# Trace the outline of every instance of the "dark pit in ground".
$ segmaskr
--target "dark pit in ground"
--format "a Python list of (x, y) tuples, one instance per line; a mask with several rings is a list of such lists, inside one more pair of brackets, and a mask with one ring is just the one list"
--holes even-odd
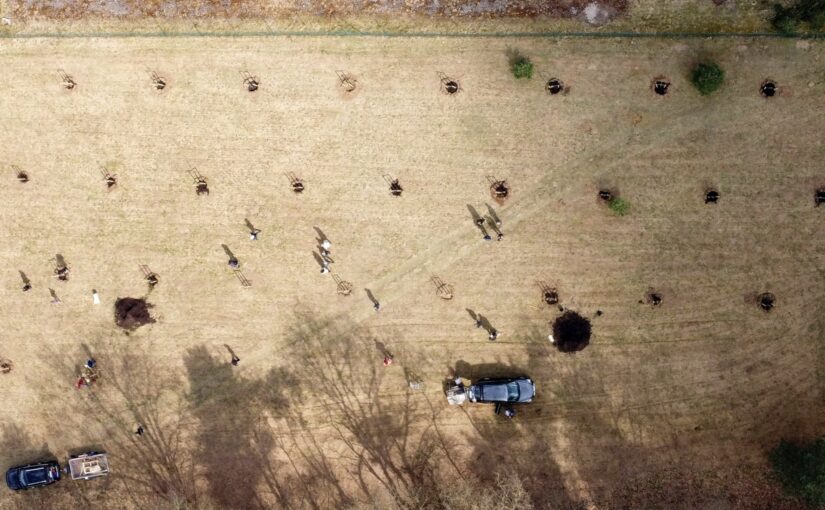
[(774, 308), (775, 304), (775, 298), (773, 294), (769, 293), (763, 293), (758, 296), (757, 301), (760, 308), (765, 311), (770, 312)]
[(558, 93), (562, 92), (564, 88), (563, 84), (560, 80), (553, 78), (548, 81), (546, 85), (546, 90), (552, 95), (558, 94)]
[(654, 81), (653, 88), (654, 92), (659, 95), (666, 95), (668, 91), (670, 84), (668, 81), (658, 79)]
[(115, 321), (118, 326), (124, 329), (133, 330), (140, 326), (156, 322), (150, 315), (149, 310), (151, 307), (144, 299), (132, 298), (118, 298), (115, 303)]
[(508, 197), (509, 193), (509, 187), (505, 181), (500, 181), (495, 183), (491, 186), (495, 197), (503, 199)]
[(567, 311), (556, 319), (553, 325), (553, 335), (556, 347), (562, 352), (575, 352), (583, 350), (589, 343), (591, 332), (591, 325), (589, 320), (572, 311)]

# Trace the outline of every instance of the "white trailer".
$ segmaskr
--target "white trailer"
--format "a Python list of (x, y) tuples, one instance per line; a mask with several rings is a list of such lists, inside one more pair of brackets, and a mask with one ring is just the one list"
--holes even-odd
[(89, 452), (84, 454), (73, 457), (69, 459), (69, 471), (72, 479), (77, 480), (81, 479), (86, 480), (102, 476), (108, 475), (109, 471), (108, 459), (106, 453)]

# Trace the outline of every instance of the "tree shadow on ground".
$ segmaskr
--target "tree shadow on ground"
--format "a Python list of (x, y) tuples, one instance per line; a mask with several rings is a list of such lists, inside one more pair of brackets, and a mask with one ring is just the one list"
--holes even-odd
[(188, 401), (192, 414), (198, 421), (195, 460), (208, 484), (209, 499), (221, 508), (322, 508), (341, 507), (347, 500), (324, 455), (325, 446), (301, 431), (299, 415), (292, 407), (303, 400), (303, 390), (298, 376), (285, 367), (274, 367), (261, 379), (241, 378), (232, 366), (221, 358), (213, 356), (204, 345), (189, 350), (184, 359), (189, 381)]
[[(418, 420), (418, 404), (408, 392), (401, 400), (381, 397), (386, 371), (374, 348), (380, 341), (349, 324), (306, 318), (289, 330), (288, 339), (293, 348), (290, 354), (296, 362), (292, 363), (297, 379), (304, 382), (307, 396), (320, 402), (320, 416), (304, 413), (299, 417), (302, 424), (325, 422), (329, 424), (328, 432), (341, 447), (337, 461), (345, 460), (363, 499), (374, 501), (374, 488), (376, 482), (385, 489), (396, 503), (407, 506), (418, 494), (419, 488), (430, 484), (433, 476), (433, 462), (438, 449), (431, 425)], [(340, 486), (337, 491), (339, 502), (346, 504), (353, 501)], [(308, 459), (311, 465), (325, 466), (330, 465), (325, 457)], [(325, 439), (315, 433), (312, 440), (320, 442)], [(305, 432), (311, 432), (310, 428), (304, 427)]]
[[(486, 484), (491, 484), (502, 475), (514, 476), (520, 481), (527, 493), (534, 508), (572, 509), (581, 507), (568, 493), (561, 470), (556, 461), (554, 453), (545, 438), (546, 420), (540, 419), (544, 399), (541, 393), (541, 383), (537, 381), (537, 395), (533, 402), (514, 406), (517, 414), (515, 419), (509, 420), (501, 415), (495, 415), (493, 404), (465, 404), (465, 412), (478, 434), (470, 439), (472, 450), (469, 467), (472, 473)], [(455, 366), (455, 375), (475, 380), (484, 377), (504, 377), (526, 375), (535, 378), (533, 371), (505, 362), (471, 365), (459, 360)]]
[[(79, 374), (79, 365), (72, 362), (86, 359), (90, 350), (96, 359), (102, 375), (98, 383), (72, 396), (73, 411), (65, 415), (61, 427), (69, 427), (77, 434), (81, 446), (96, 444), (94, 437), (106, 437), (105, 442), (99, 448), (109, 453), (111, 464), (118, 467), (107, 479), (121, 484), (132, 504), (139, 506), (158, 506), (163, 502), (172, 506), (198, 504), (194, 464), (187, 446), (191, 421), (185, 401), (181, 397), (182, 380), (176, 375), (158, 369), (150, 354), (151, 342), (145, 342), (98, 342), (78, 349), (74, 356), (64, 353), (50, 355), (58, 380), (63, 381), (55, 398), (64, 398), (65, 393)], [(140, 436), (134, 433), (139, 424), (144, 426), (146, 432)]]
[(202, 468), (204, 477), (208, 483), (208, 493), (215, 504), (228, 508), (263, 508), (267, 505), (260, 498), (256, 489), (263, 476), (259, 460), (268, 458), (273, 446), (273, 439), (254, 403), (258, 390), (256, 382), (236, 377), (232, 365), (213, 357), (204, 345), (188, 350), (184, 359), (190, 390), (187, 397), (193, 413), (199, 424), (194, 455), (196, 464)]

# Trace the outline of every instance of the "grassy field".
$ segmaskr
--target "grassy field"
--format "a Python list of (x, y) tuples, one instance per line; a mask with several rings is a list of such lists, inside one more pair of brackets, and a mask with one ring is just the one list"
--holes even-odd
[[(11, 39), (0, 50), (6, 80), (0, 92), (3, 242), (0, 246), (0, 356), (14, 361), (14, 372), (0, 376), (0, 467), (96, 448), (110, 452), (113, 474), (104, 481), (72, 482), (25, 494), (0, 493), (0, 508), (163, 507), (184, 501), (197, 508), (334, 508), (372, 504), (380, 508), (447, 490), (450, 480), (493, 480), (497, 472), (515, 473), (537, 508), (598, 507), (787, 507), (763, 476), (764, 454), (782, 437), (806, 437), (823, 432), (823, 209), (813, 208), (813, 191), (824, 185), (822, 43), (787, 40), (572, 40), (424, 38)], [(536, 379), (539, 397), (509, 423), (485, 406), (449, 407), (441, 383), (455, 372), (467, 378), (522, 372)], [(541, 303), (539, 280), (558, 288), (563, 305), (593, 318), (592, 345), (574, 355), (559, 354), (546, 339), (558, 311)], [(147, 295), (140, 264), (158, 273), (161, 283), (148, 296), (156, 322), (127, 335), (113, 324), (114, 299)], [(727, 83), (717, 94), (701, 98), (688, 82), (690, 65), (712, 57), (727, 71)], [(332, 241), (333, 272), (354, 286), (352, 296), (338, 296), (332, 275), (322, 275), (313, 256), (319, 230)], [(471, 220), (468, 205), (483, 213), (488, 203), (502, 219), (503, 241), (484, 242)], [(507, 53), (517, 47), (537, 65), (533, 81), (516, 81), (507, 71)], [(91, 391), (72, 388), (87, 356), (97, 358), (103, 378)], [(601, 187), (611, 187), (632, 205), (627, 217), (614, 217), (596, 196)], [(501, 206), (490, 199), (488, 176), (508, 179), (513, 195)], [(253, 287), (244, 289), (227, 266), (223, 243), (237, 256)], [(467, 309), (484, 314), (502, 334), (495, 343), (475, 327)], [(194, 166), (208, 179), (211, 194), (197, 197), (188, 170)], [(438, 71), (459, 81), (463, 90), (453, 97), (439, 92)], [(68, 283), (53, 278), (54, 256), (61, 253), (72, 270)], [(767, 101), (757, 93), (765, 77), (778, 81), (782, 93)], [(752, 302), (756, 293), (775, 293), (776, 309), (766, 314)], [(553, 76), (569, 85), (568, 95), (549, 96), (542, 84)], [(653, 95), (649, 82), (661, 74), (674, 83), (666, 97)], [(336, 70), (354, 75), (358, 89), (348, 96), (339, 88)], [(433, 275), (455, 287), (451, 302), (436, 297)], [(400, 199), (390, 196), (384, 175), (398, 177), (406, 192)], [(289, 190), (288, 171), (304, 179), (306, 191), (298, 196)], [(638, 304), (651, 288), (663, 294), (661, 307)], [(711, 207), (702, 201), (707, 186), (718, 186), (722, 199)], [(242, 86), (244, 70), (261, 81), (254, 95)], [(107, 192), (100, 168), (118, 175), (117, 188)], [(263, 230), (259, 241), (249, 241), (244, 219)], [(162, 93), (152, 88), (150, 70), (168, 80)], [(78, 83), (71, 92), (61, 87), (59, 68)], [(17, 183), (11, 164), (29, 172), (29, 183)], [(29, 276), (34, 289), (24, 294), (18, 270)], [(227, 344), (242, 358), (239, 367), (230, 366)], [(377, 314), (366, 296), (367, 287), (383, 305)], [(382, 366), (382, 349), (395, 353), (393, 366)], [(408, 390), (409, 379), (423, 380), (423, 391)], [(63, 302), (51, 305), (49, 287)], [(92, 305), (92, 288), (103, 303)]]

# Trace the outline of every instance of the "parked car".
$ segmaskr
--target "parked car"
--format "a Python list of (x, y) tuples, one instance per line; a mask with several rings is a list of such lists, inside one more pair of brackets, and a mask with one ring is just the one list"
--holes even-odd
[(60, 480), (60, 467), (57, 461), (48, 461), (9, 469), (6, 474), (6, 484), (12, 490), (22, 490), (34, 487), (49, 485)]
[(535, 384), (530, 378), (522, 376), (523, 377), (505, 378), (484, 378), (477, 381), (467, 389), (467, 394), (470, 401), (477, 403), (524, 403), (531, 402), (535, 394)]

